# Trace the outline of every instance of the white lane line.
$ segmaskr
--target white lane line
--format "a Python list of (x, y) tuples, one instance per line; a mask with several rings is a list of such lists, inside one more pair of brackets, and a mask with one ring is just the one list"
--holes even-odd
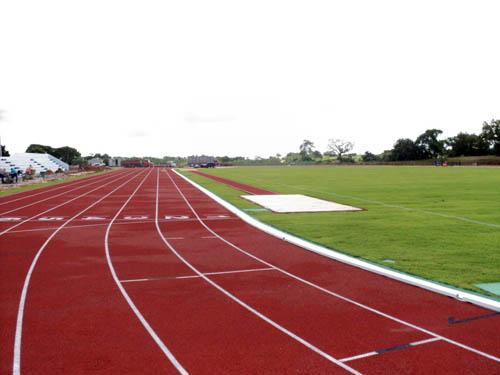
[(108, 180), (113, 179), (114, 180), (116, 176), (109, 176), (109, 175), (104, 178), (100, 179), (97, 181), (95, 181), (88, 183), (81, 184), (75, 188), (68, 190), (66, 190), (58, 194), (30, 203), (23, 206), (17, 207), (8, 211), (7, 211), (0, 213), (0, 215), (4, 215), (21, 209), (26, 208), (45, 201), (52, 199), (71, 192), (73, 191), (82, 189)]
[(129, 176), (134, 173), (131, 173), (124, 176), (119, 177), (102, 185), (98, 186), (98, 187), (84, 193), (53, 207), (33, 216), (18, 223), (0, 232), (0, 236), (1, 236), (15, 228), (27, 222), (43, 215), (48, 212), (65, 205), (82, 197), (88, 195), (93, 192), (102, 188), (112, 183), (120, 180)]
[(204, 273), (204, 275), (221, 275), (230, 274), (243, 273), (256, 272), (265, 271), (274, 270), (274, 268), (268, 267), (264, 268), (248, 269), (240, 270), (228, 271), (212, 272), (208, 273)]
[(188, 373), (171, 352), (156, 333), (134, 303), (118, 278), (110, 256), (109, 241), (109, 235), (113, 224), (117, 218), (137, 192), (146, 180), (146, 179), (151, 173), (153, 169), (152, 169), (125, 202), (112, 219), (107, 228), (104, 241), (106, 257), (107, 263), (114, 281), (131, 309), (134, 313), (140, 322), (164, 354), (176, 368), (180, 374), (187, 375)]
[[(159, 221), (156, 219), (156, 227), (159, 234), (166, 246), (187, 266), (200, 277), (212, 286), (250, 312), (277, 329), (327, 360), (353, 374), (361, 374), (361, 373), (347, 365), (315, 346), (311, 343), (287, 329), (252, 307), (244, 302), (211, 279), (205, 275), (183, 257), (176, 250), (164, 235), (159, 226)], [(157, 178), (156, 203), (156, 217), (158, 220), (159, 202), (159, 172)], [(171, 178), (169, 174), (167, 174), (174, 184), (175, 187), (178, 188)]]
[(312, 282), (306, 280), (264, 260), (244, 250), (221, 236), (209, 227), (200, 217), (170, 175), (167, 173), (173, 183), (188, 206), (201, 223), (208, 231), (216, 236), (221, 240), (238, 251), (252, 258), (269, 267), (272, 267), (284, 274), (311, 287), (337, 298), (378, 315), (412, 328), (433, 337), (438, 338), (451, 344), (489, 359), (500, 363), (500, 358), (443, 336), (429, 330), (406, 321), (361, 303), (322, 287)]
[[(14, 230), (8, 232), (10, 233), (21, 233), (28, 232), (47, 231), (57, 229), (57, 227), (42, 227), (44, 228), (23, 229), (19, 230)], [(64, 230), (78, 228), (96, 227), (109, 225), (109, 220), (104, 220), (104, 223), (96, 224), (77, 225), (69, 226), (63, 228)], [(132, 221), (129, 220), (125, 221), (118, 221), (113, 224), (116, 225), (120, 225), (141, 224), (154, 223), (154, 220), (136, 221)], [(171, 237), (168, 239), (177, 240), (182, 240), (186, 238), (182, 237)], [(160, 220), (161, 223), (165, 221)], [(77, 221), (79, 220), (74, 220)]]
[[(125, 283), (135, 282), (156, 281), (160, 280), (185, 279), (200, 278), (200, 275), (187, 275), (189, 276), (166, 277), (145, 278), (137, 279), (130, 279), (120, 280), (120, 282)], [(230, 274), (243, 273), (263, 271), (274, 270), (273, 268), (259, 268), (257, 269), (248, 269), (242, 270), (226, 271), (206, 273), (202, 273), (205, 275), (221, 275)], [(172, 239), (167, 237), (166, 236), (167, 240)]]
[(369, 352), (362, 354), (358, 355), (342, 359), (339, 361), (346, 363), (344, 362), (349, 362), (355, 360), (364, 358), (377, 355), (378, 353), (375, 351), (371, 351), (373, 352)]
[[(60, 186), (53, 186), (55, 185), (40, 188), (44, 190), (34, 194), (25, 195), (21, 197), (3, 202), (0, 203), (0, 206), (18, 201), (23, 199), (30, 198), (46, 193), (50, 193), (56, 190), (63, 188), (69, 187), (80, 182), (84, 181), (92, 181), (96, 179), (99, 179), (104, 176), (108, 176), (110, 174), (106, 173), (101, 175), (85, 178), (74, 180), (70, 182), (63, 182), (56, 184)], [(18, 192), (20, 193), (15, 193), (5, 197), (6, 198), (14, 196), (18, 194), (21, 194), (25, 192)], [(123, 171), (115, 173), (118, 175), (123, 174)], [(31, 191), (38, 190), (39, 189), (34, 189)], [(54, 187), (53, 189), (50, 187)]]
[(215, 239), (218, 237), (214, 236), (204, 236), (200, 238), (204, 239)]
[[(16, 324), (14, 347), (13, 366), (13, 375), (19, 375), (21, 371), (21, 349), (22, 335), (24, 311), (28, 290), (32, 274), (41, 255), (48, 244), (57, 234), (60, 230), (70, 222), (96, 205), (116, 191), (131, 181), (139, 175), (137, 174), (114, 189), (75, 215), (64, 223), (49, 236), (39, 249), (32, 262), (25, 278), (19, 304), (18, 309)], [(120, 180), (121, 178), (115, 179)]]
[(392, 348), (378, 350), (365, 353), (346, 358), (340, 360), (343, 362), (348, 362), (368, 357), (382, 354), (387, 353), (392, 351), (405, 349), (409, 347), (414, 347), (434, 342), (442, 340), (439, 338), (434, 337), (432, 338), (418, 341), (407, 344), (408, 345), (403, 345)]

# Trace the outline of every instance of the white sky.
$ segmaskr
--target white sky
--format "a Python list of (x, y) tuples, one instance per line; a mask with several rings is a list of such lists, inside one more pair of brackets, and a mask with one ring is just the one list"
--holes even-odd
[(263, 156), (297, 150), (303, 138), (311, 139), (324, 152), (329, 138), (342, 138), (356, 142), (356, 152), (380, 152), (391, 147), (398, 137), (414, 138), (428, 128), (441, 128), (448, 137), (460, 131), (480, 132), (482, 121), (500, 117), (500, 1), (423, 0), (253, 1), (123, 1), (94, 0), (78, 1), (41, 1), (3, 0), (0, 4), (0, 109), (5, 111), (0, 126), (1, 140), (11, 152), (22, 152), (31, 143), (76, 147), (84, 154), (104, 152), (114, 155), (149, 155), (154, 156), (200, 154)]

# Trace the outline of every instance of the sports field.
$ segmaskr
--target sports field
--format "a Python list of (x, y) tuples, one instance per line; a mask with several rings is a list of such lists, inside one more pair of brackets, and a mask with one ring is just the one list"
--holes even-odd
[(286, 231), (336, 250), (392, 268), (425, 278), (488, 295), (495, 296), (478, 288), (475, 284), (500, 282), (500, 168), (460, 167), (441, 168), (431, 167), (257, 167), (219, 168), (203, 172), (280, 193), (298, 193), (363, 208), (362, 212), (279, 214), (257, 210), (258, 206), (240, 198), (241, 191), (186, 171), (184, 174), (260, 220)]
[[(131, 168), (0, 198), (0, 338), (0, 373), (21, 374), (274, 374), (290, 373), (313, 374), (498, 374), (500, 369), (500, 303), (473, 296), (479, 304), (468, 303), (341, 262), (298, 246), (282, 235), (274, 236), (247, 221), (253, 220), (173, 170), (162, 168)], [(367, 237), (360, 225), (357, 236)], [(254, 186), (239, 186), (245, 189), (259, 191)]]

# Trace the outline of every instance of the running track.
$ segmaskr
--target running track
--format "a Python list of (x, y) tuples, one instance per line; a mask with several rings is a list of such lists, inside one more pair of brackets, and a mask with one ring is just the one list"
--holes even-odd
[(345, 373), (500, 374), (500, 316), (493, 312), (420, 289), (319, 256), (261, 232), (237, 218), (173, 172), (162, 169), (144, 169), (117, 172), (60, 186), (0, 199), (0, 218), (0, 299), (0, 370), (1, 374), (162, 373)]

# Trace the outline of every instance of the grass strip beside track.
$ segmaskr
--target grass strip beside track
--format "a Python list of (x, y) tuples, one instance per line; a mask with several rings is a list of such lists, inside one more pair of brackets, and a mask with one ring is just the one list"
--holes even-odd
[(81, 175), (71, 175), (66, 178), (58, 178), (51, 180), (47, 180), (43, 182), (30, 184), (7, 188), (0, 190), (0, 197), (4, 197), (9, 196), (15, 194), (42, 188), (49, 187), (61, 184), (68, 183), (73, 181), (92, 177), (97, 176), (116, 171), (116, 169), (111, 170), (107, 170)]
[[(259, 220), (300, 237), (338, 251), (407, 273), (492, 297), (496, 296), (476, 288), (475, 284), (499, 281), (500, 277), (500, 229), (495, 227), (500, 224), (500, 191), (495, 187), (500, 186), (500, 169), (486, 168), (449, 168), (381, 167), (359, 168), (305, 167), (260, 167), (254, 168), (234, 168), (210, 170), (209, 173), (282, 193), (300, 193), (345, 204), (364, 207), (366, 211), (354, 213), (330, 213), (276, 214), (271, 212), (245, 211)], [(203, 177), (182, 171), (187, 176), (241, 209), (258, 208), (240, 197), (241, 192)]]

